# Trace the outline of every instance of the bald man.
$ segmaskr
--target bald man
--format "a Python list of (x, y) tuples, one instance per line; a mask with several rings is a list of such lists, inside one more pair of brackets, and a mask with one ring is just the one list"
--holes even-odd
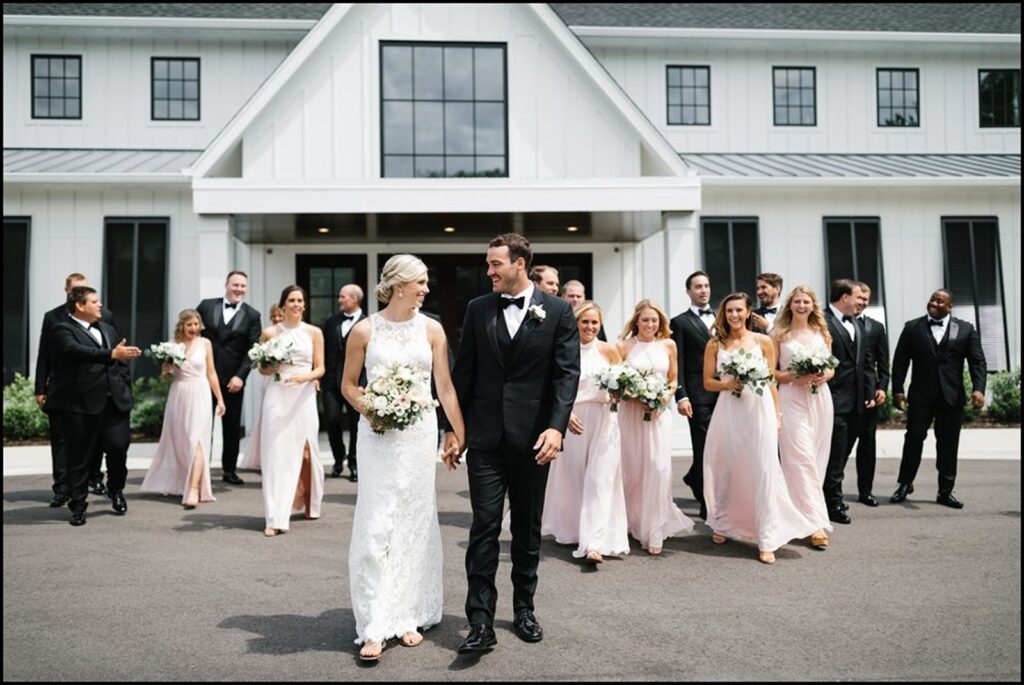
[[(338, 298), (339, 312), (327, 319), (321, 326), (324, 336), (325, 374), (321, 382), (329, 440), (334, 458), (334, 465), (331, 472), (331, 477), (341, 477), (346, 458), (349, 466), (349, 480), (356, 483), (358, 479), (357, 454), (356, 455), (359, 412), (344, 401), (340, 391), (340, 381), (345, 362), (347, 338), (354, 325), (367, 316), (361, 308), (364, 293), (358, 285), (348, 284), (340, 289)], [(350, 433), (347, 454), (344, 438), (346, 427)], [(365, 375), (361, 380), (361, 384), (365, 384)]]

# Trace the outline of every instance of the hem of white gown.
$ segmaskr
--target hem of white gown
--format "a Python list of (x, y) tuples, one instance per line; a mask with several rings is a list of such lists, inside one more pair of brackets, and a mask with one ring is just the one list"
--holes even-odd
[(372, 626), (364, 631), (363, 635), (359, 636), (354, 640), (354, 644), (361, 645), (367, 641), (371, 641), (381, 643), (392, 638), (396, 638), (409, 633), (414, 633), (419, 630), (426, 631), (440, 623), (440, 619), (428, 619), (421, 621), (410, 619), (400, 622), (395, 626), (391, 626), (387, 628), (377, 628)]
[(630, 553), (629, 546), (623, 549), (619, 549), (611, 546), (606, 546), (604, 547), (599, 547), (596, 549), (589, 547), (586, 549), (580, 547), (572, 552), (572, 556), (577, 559), (586, 557), (591, 551), (595, 551), (604, 556), (624, 557)]
[[(772, 539), (766, 542), (759, 539), (757, 535), (752, 535), (747, 532), (735, 532), (719, 529), (709, 524), (713, 532), (727, 538), (753, 543), (757, 545), (759, 551), (767, 551), (774, 552), (783, 546), (795, 540), (801, 540), (810, 536), (822, 529), (821, 526), (807, 528), (795, 533), (786, 533), (780, 536), (776, 536)], [(827, 530), (831, 531), (831, 527)]]

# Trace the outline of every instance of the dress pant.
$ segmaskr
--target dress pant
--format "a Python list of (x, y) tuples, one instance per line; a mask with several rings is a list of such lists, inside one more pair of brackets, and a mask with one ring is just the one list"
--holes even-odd
[(66, 480), (67, 476), (67, 440), (64, 413), (59, 412), (48, 413), (51, 453), (52, 477), (52, 490), (55, 495), (68, 495), (69, 491)]
[(704, 506), (703, 495), (703, 470), (704, 452), (708, 429), (711, 421), (714, 405), (692, 405), (693, 417), (688, 419), (692, 443), (693, 459), (691, 466), (684, 479), (694, 491), (701, 493), (702, 500), (698, 503)]
[[(341, 467), (347, 458), (350, 470), (357, 469), (357, 459), (356, 455), (359, 413), (348, 404), (341, 394), (340, 389), (326, 389), (323, 394), (323, 400), (329, 440), (334, 460), (335, 467)], [(350, 433), (349, 446), (347, 453), (344, 438), (344, 433), (347, 429)]]
[(843, 414), (835, 414), (830, 450), (823, 488), (826, 504), (830, 511), (839, 507), (843, 499), (842, 483), (846, 466), (854, 444), (860, 433), (860, 428), (863, 416), (855, 412)]
[(497, 597), (495, 578), (498, 566), (500, 548), (498, 540), (501, 529), (504, 499), (507, 491), (510, 504), (512, 542), (511, 549), (514, 612), (524, 609), (534, 610), (533, 599), (537, 584), (541, 542), (541, 523), (549, 466), (536, 464), (533, 453), (517, 452), (502, 440), (493, 451), (468, 450), (468, 472), (473, 518), (466, 558), (468, 585), (466, 612), (469, 622), (493, 626)]
[(89, 483), (102, 483), (104, 477), (104, 473), (102, 469), (104, 453), (103, 449), (99, 445), (89, 460)]
[(86, 511), (87, 501), (90, 457), (99, 449), (106, 453), (108, 472), (107, 492), (114, 493), (123, 491), (127, 476), (127, 453), (130, 442), (130, 412), (120, 411), (109, 398), (100, 415), (90, 415), (67, 412), (63, 413), (62, 420), (68, 441), (66, 482), (71, 500), (69, 506), (72, 511)]
[[(226, 385), (221, 385), (222, 394), (225, 406), (225, 413), (222, 418), (223, 445), (222, 450), (222, 470), (226, 472), (232, 472), (236, 470), (239, 452), (241, 432), (241, 419), (244, 394), (244, 389), (236, 393), (228, 393)], [(214, 395), (214, 412), (216, 408), (216, 399)]]
[(907, 410), (907, 424), (898, 481), (902, 484), (910, 485), (914, 481), (921, 462), (923, 444), (929, 428), (934, 420), (934, 432), (936, 441), (938, 480), (938, 493), (942, 495), (951, 493), (955, 484), (959, 440), (963, 417), (963, 406), (951, 406), (940, 399), (931, 403), (919, 403), (909, 402)]
[(859, 496), (866, 496), (872, 494), (873, 488), (873, 482), (876, 466), (876, 435), (878, 420), (878, 409), (869, 409), (863, 414), (857, 442), (856, 457), (857, 483)]

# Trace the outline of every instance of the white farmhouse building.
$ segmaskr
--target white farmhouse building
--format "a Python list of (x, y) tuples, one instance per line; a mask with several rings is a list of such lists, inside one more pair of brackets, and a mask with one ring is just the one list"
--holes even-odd
[[(689, 304), (682, 281), (697, 268), (710, 272), (714, 301), (734, 289), (752, 292), (756, 273), (769, 270), (826, 295), (830, 279), (846, 275), (872, 284), (879, 317), (893, 330), (922, 313), (930, 291), (943, 286), (955, 292), (957, 316), (978, 323), (991, 370), (1020, 365), (1020, 7), (1016, 4), (875, 5), (531, 4), (147, 4), (5, 3), (4, 8), (4, 382), (16, 371), (32, 375), (42, 315), (61, 301), (64, 276), (77, 270), (91, 278), (128, 339), (141, 346), (166, 338), (180, 310), (221, 294), (229, 269), (250, 273), (249, 302), (265, 313), (285, 285), (298, 282), (310, 291), (314, 324), (331, 314), (339, 285), (355, 281), (371, 292), (380, 266), (391, 253), (413, 251), (431, 266), (431, 307), (457, 338), (466, 301), (488, 290), (483, 257), (488, 238), (511, 229), (531, 239), (537, 259), (584, 283), (615, 333), (641, 297), (654, 298), (673, 316)], [(681, 420), (676, 446), (689, 446)]]

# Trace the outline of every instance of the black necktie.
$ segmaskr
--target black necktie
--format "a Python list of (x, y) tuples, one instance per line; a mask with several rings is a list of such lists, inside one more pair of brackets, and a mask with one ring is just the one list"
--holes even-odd
[(703, 317), (704, 316), (709, 316), (714, 314), (713, 310), (709, 308), (705, 308), (707, 309), (702, 309), (698, 310), (698, 312), (699, 316)]
[(238, 303), (231, 303), (225, 302), (223, 306), (227, 309), (236, 309), (238, 305)]
[(943, 321), (939, 320), (929, 319), (929, 325), (932, 326), (937, 326), (942, 327), (943, 325)]
[(843, 323), (849, 322), (852, 323), (854, 322), (854, 317), (846, 315), (845, 314), (842, 318)]
[(778, 309), (777, 307), (769, 307), (771, 308), (766, 308), (763, 310), (765, 314), (776, 314)]
[(515, 306), (521, 309), (523, 308), (525, 301), (525, 296), (521, 296), (516, 298), (500, 298), (499, 304), (502, 310), (503, 310), (510, 306)]

